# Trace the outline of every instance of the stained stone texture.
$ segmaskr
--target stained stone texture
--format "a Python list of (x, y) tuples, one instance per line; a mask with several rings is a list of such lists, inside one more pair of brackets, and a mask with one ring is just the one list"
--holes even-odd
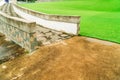
[[(1, 33), (6, 34), (4, 35), (13, 41), (17, 44), (24, 48), (30, 52), (34, 50), (36, 45), (37, 45), (37, 42), (35, 38), (36, 38), (36, 33), (34, 32), (36, 24), (35, 22), (27, 21), (23, 19), (16, 17), (12, 17), (2, 12), (0, 12), (0, 26), (1, 24), (0, 31)], [(6, 4), (9, 5), (11, 4)]]

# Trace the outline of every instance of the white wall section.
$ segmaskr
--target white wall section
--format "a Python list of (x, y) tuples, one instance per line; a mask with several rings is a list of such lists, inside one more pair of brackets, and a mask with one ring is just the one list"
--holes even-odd
[(74, 34), (76, 35), (77, 33), (78, 28), (76, 27), (78, 27), (77, 23), (72, 23), (64, 22), (56, 21), (52, 21), (40, 18), (26, 13), (18, 9), (14, 6), (13, 7), (14, 9), (17, 14), (22, 17), (28, 20), (34, 21), (38, 24), (44, 27), (50, 28), (55, 30), (62, 31), (67, 33)]

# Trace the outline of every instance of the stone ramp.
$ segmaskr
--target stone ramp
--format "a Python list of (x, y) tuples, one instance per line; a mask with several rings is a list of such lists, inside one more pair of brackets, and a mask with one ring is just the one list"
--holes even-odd
[[(39, 45), (46, 45), (62, 40), (67, 39), (72, 37), (74, 35), (67, 34), (62, 32), (47, 28), (43, 27), (44, 26), (37, 25), (36, 28), (36, 32), (35, 30), (36, 34), (37, 40), (39, 43)], [(0, 10), (8, 15), (13, 16), (11, 17), (16, 17), (24, 19), (18, 15), (14, 10), (13, 8), (13, 4), (11, 3), (7, 4), (4, 4), (1, 8)]]
[[(67, 39), (72, 37), (74, 35), (71, 35), (58, 31), (42, 27), (43, 26), (37, 25), (35, 30), (36, 32), (36, 37), (38, 42), (40, 46), (46, 45), (50, 45), (52, 43)], [(4, 38), (2, 34), (0, 34), (0, 63), (4, 62), (10, 59), (14, 58), (14, 57), (24, 53), (24, 49), (20, 47), (20, 46), (9, 40), (10, 41), (6, 41), (5, 39), (5, 35)], [(5, 4), (1, 7), (0, 8), (1, 12), (5, 12), (4, 13), (10, 16), (15, 17), (21, 18), (21, 17), (17, 15), (19, 14), (16, 14), (13, 8), (11, 3), (9, 4)]]

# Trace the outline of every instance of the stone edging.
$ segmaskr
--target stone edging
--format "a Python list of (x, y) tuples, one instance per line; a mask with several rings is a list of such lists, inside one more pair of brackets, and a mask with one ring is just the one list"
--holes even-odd
[(36, 25), (36, 23), (31, 21), (27, 21), (24, 19), (19, 18), (15, 17), (13, 17), (9, 16), (4, 13), (0, 12), (0, 19), (6, 23), (10, 23), (8, 24), (11, 25), (17, 28), (19, 28), (19, 29), (24, 31), (30, 33), (34, 32), (34, 29)]
[(19, 9), (24, 12), (32, 15), (35, 16), (48, 20), (55, 21), (65, 22), (74, 23), (79, 23), (80, 21), (80, 16), (66, 16), (56, 15), (48, 14), (36, 11), (32, 10), (31, 10), (27, 8), (22, 7), (15, 4), (13, 5)]

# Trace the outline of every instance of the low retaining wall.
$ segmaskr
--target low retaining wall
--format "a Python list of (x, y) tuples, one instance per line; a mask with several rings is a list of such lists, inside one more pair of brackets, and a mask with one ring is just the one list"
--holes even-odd
[(26, 21), (26, 20), (14, 17), (11, 17), (1, 12), (0, 13), (0, 32), (6, 35), (6, 37), (7, 37), (13, 41), (17, 44), (24, 48), (30, 52), (34, 50), (35, 48), (36, 45), (37, 47), (36, 35), (34, 34), (36, 34), (34, 30), (34, 29), (36, 25), (36, 23), (34, 22)]
[(79, 32), (80, 16), (65, 16), (55, 15), (51, 15), (43, 13), (42, 13), (35, 11), (24, 8), (17, 5), (14, 5), (13, 7), (16, 13), (20, 16), (26, 19), (35, 21), (36, 23), (44, 27), (50, 28), (55, 30), (62, 31), (68, 33), (77, 35)]

